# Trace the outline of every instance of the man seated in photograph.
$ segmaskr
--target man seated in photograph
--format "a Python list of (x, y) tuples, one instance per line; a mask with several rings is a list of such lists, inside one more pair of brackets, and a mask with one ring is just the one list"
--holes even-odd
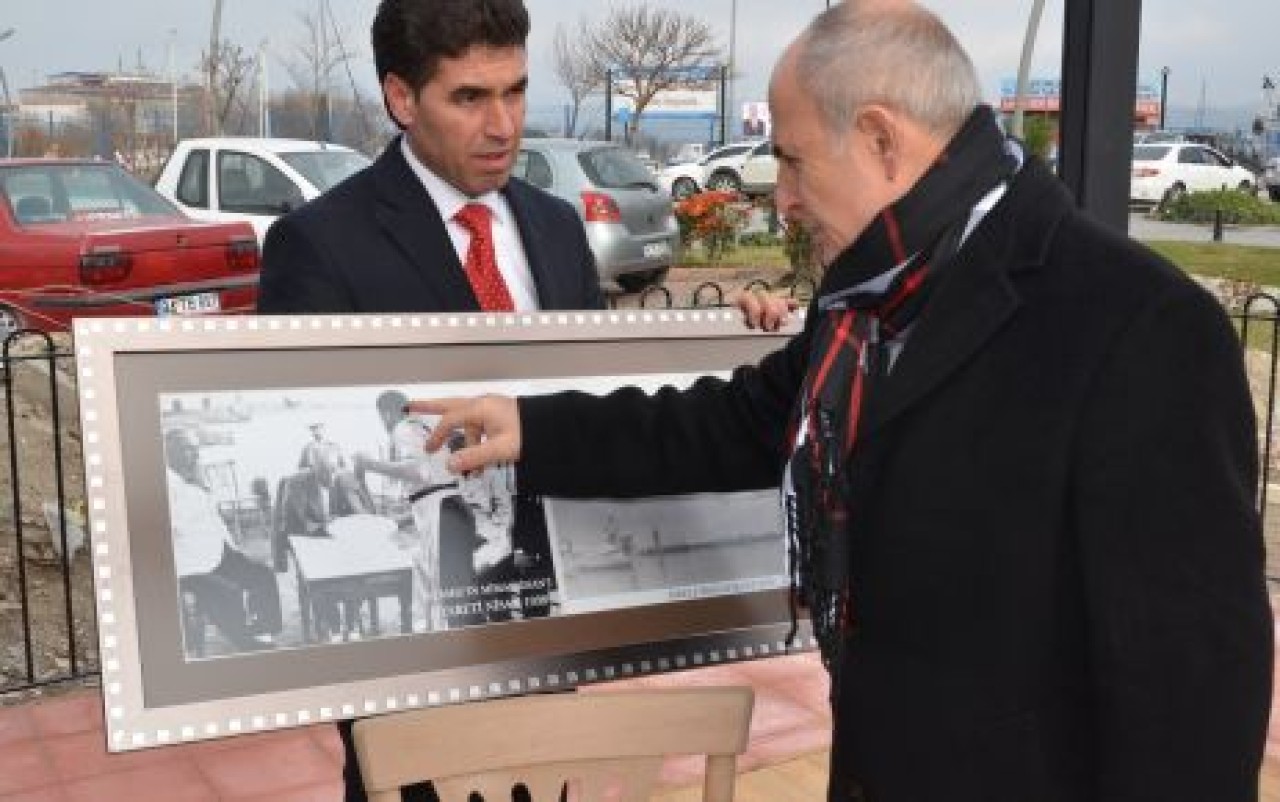
[(273, 571), (236, 548), (215, 501), (205, 486), (200, 464), (200, 443), (194, 431), (176, 427), (165, 434), (165, 457), (167, 465), (167, 482), (175, 564), (181, 590), (194, 596), (199, 610), (238, 651), (268, 649), (272, 643), (256, 636), (263, 633), (278, 633), (282, 626), (279, 589)]

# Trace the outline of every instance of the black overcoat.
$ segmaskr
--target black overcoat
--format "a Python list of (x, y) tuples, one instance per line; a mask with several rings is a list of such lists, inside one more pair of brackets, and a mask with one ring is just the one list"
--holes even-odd
[[(1238, 339), (1219, 305), (1192, 280), (1140, 245), (1078, 213), (1056, 178), (1031, 159), (947, 267), (891, 375), (870, 401), (851, 473), (858, 476), (852, 566), (856, 627), (839, 670), (834, 771), (860, 786), (869, 802), (1067, 802), (1098, 801), (1233, 802), (1255, 799), (1270, 702), (1273, 629), (1263, 573), (1263, 545), (1256, 510), (1258, 440)], [(703, 380), (685, 393), (618, 391), (602, 404), (580, 395), (522, 399), (521, 490), (572, 496), (642, 495), (776, 485), (780, 481), (788, 416), (806, 365), (808, 330), (783, 349), (725, 382)]]

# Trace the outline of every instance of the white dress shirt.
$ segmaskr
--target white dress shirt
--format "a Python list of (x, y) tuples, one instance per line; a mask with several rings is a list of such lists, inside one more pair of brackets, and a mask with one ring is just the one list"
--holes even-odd
[(536, 289), (515, 217), (505, 197), (499, 191), (491, 192), (476, 198), (469, 197), (437, 175), (419, 160), (408, 145), (407, 139), (402, 139), (401, 148), (408, 163), (427, 191), (442, 217), (461, 264), (465, 266), (471, 235), (454, 217), (468, 203), (481, 203), (489, 208), (492, 214), (493, 239), (497, 263), (517, 312), (534, 311), (539, 309)]
[(221, 562), (225, 545), (230, 543), (230, 535), (213, 498), (205, 489), (190, 483), (171, 469), (167, 469), (167, 484), (175, 566), (178, 577), (209, 573), (218, 567)]

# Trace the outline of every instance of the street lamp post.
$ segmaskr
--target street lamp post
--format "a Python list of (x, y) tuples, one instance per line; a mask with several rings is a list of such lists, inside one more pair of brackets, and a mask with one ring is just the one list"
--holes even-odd
[(723, 74), (722, 86), (724, 107), (722, 117), (721, 144), (726, 144), (730, 138), (725, 121), (737, 119), (734, 108), (735, 94), (734, 90), (736, 63), (737, 0), (731, 0), (731, 11), (729, 35), (729, 47), (727, 67)]
[[(14, 116), (10, 108), (11, 100), (7, 79), (1, 67), (0, 70), (0, 86), (3, 90), (5, 133), (6, 137), (6, 155), (11, 158), (14, 153), (14, 134), (12, 127)], [(14, 28), (10, 27), (0, 30), (0, 43), (12, 37), (16, 32)]]
[(1171, 70), (1167, 65), (1161, 69), (1161, 90), (1159, 124), (1160, 130), (1165, 130), (1166, 126), (1167, 96), (1168, 80)]

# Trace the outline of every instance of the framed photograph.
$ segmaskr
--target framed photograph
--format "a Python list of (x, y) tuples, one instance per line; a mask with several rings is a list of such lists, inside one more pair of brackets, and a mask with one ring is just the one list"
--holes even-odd
[(545, 394), (570, 389), (602, 394), (621, 386), (678, 386), (755, 361), (794, 334), (748, 332), (734, 310), (651, 311), (522, 314), (164, 318), (77, 321), (75, 335), (109, 749), (120, 751), (426, 706), (531, 692), (813, 647), (807, 628), (792, 642), (785, 543), (777, 490), (638, 499), (567, 500), (520, 495), (509, 469), (457, 477), (421, 445), (437, 421), (403, 411), (408, 398)]

